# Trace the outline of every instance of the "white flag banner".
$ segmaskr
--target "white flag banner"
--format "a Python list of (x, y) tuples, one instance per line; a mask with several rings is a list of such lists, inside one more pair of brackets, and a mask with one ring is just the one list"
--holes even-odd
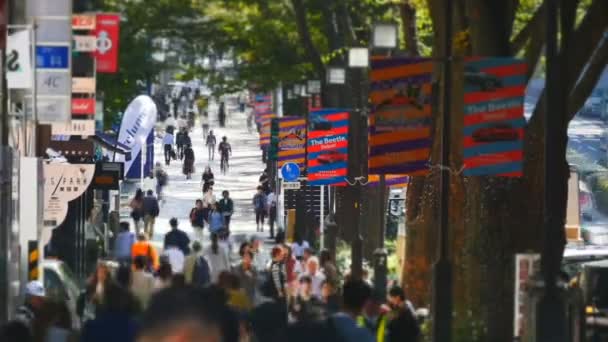
[(9, 35), (7, 41), (6, 67), (7, 77), (7, 87), (10, 89), (28, 89), (32, 87), (32, 62), (30, 46), (31, 46), (30, 35), (29, 30), (22, 30)]

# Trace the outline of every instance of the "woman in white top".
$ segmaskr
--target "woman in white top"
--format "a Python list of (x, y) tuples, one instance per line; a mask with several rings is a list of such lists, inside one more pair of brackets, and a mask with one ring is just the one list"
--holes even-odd
[(301, 238), (299, 234), (296, 233), (295, 236), (294, 242), (293, 242), (291, 247), (292, 247), (293, 254), (298, 261), (302, 259), (304, 252), (306, 249), (310, 248), (310, 247), (309, 243)]
[(204, 254), (207, 261), (209, 265), (211, 278), (211, 283), (216, 283), (218, 279), (220, 274), (224, 271), (230, 271), (231, 267), (230, 259), (229, 255), (229, 251), (226, 245), (219, 243), (217, 234), (211, 234), (211, 246), (208, 247)]

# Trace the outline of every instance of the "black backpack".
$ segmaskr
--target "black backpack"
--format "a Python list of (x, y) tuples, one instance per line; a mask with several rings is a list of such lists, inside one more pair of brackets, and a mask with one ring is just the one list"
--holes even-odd
[(193, 271), (192, 278), (192, 284), (195, 285), (204, 286), (210, 283), (211, 280), (210, 269), (209, 265), (207, 261), (203, 256), (199, 256), (196, 260)]

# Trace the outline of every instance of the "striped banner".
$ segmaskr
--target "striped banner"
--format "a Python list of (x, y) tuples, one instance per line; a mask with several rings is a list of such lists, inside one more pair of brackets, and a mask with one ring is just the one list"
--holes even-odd
[(307, 163), (309, 185), (325, 185), (344, 186), (347, 184), (345, 179), (348, 171), (348, 143), (349, 113), (343, 110), (337, 109), (325, 109), (320, 111), (310, 112), (309, 117), (307, 147), (308, 158)]
[(278, 155), (278, 167), (281, 168), (286, 163), (292, 162), (297, 164), (300, 166), (300, 170), (303, 171), (305, 167), (306, 141), (306, 119), (299, 117), (283, 117), (278, 119), (279, 121), (279, 132)]
[[(385, 183), (387, 187), (392, 188), (404, 188), (408, 185), (410, 176), (404, 175), (385, 175)], [(367, 186), (379, 186), (380, 182), (380, 175), (368, 175), (368, 181)]]
[(526, 123), (524, 116), (524, 97), (526, 85), (526, 76), (527, 66), (523, 60), (512, 58), (482, 57), (469, 59), (465, 62), (464, 129), (464, 176), (487, 176), (522, 177), (523, 147), (523, 136)]
[(395, 57), (387, 58), (373, 59), (370, 74), (371, 83), (370, 90), (370, 100), (372, 104), (372, 112), (369, 118), (369, 174), (386, 174), (423, 175), (427, 173), (429, 168), (428, 163), (432, 144), (431, 129), (431, 84), (433, 65), (431, 59)]
[(260, 128), (260, 148), (264, 149), (265, 148), (270, 144), (271, 134), (271, 123), (272, 119), (276, 118), (276, 114), (264, 114), (261, 118), (259, 122)]
[(262, 118), (272, 113), (273, 111), (272, 96), (269, 94), (265, 94), (261, 93), (255, 95), (254, 109), (255, 117), (255, 121), (257, 124), (261, 124)]

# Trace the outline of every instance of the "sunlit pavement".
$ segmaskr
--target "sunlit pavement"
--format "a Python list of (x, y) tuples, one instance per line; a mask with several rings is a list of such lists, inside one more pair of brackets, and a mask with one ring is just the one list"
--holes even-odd
[[(191, 239), (198, 238), (190, 224), (189, 214), (196, 200), (202, 197), (202, 188), (201, 177), (205, 167), (210, 165), (215, 175), (214, 192), (219, 201), (222, 190), (228, 190), (235, 206), (235, 210), (231, 224), (232, 235), (250, 234), (255, 233), (255, 218), (251, 203), (259, 178), (264, 166), (261, 160), (261, 151), (259, 147), (259, 138), (257, 132), (248, 133), (246, 122), (247, 113), (238, 112), (237, 107), (227, 104), (228, 117), (226, 128), (219, 128), (217, 122), (217, 105), (212, 103), (209, 110), (212, 121), (211, 126), (219, 142), (223, 136), (227, 136), (232, 147), (233, 153), (230, 159), (230, 169), (226, 175), (221, 174), (219, 165), (220, 159), (216, 150), (215, 161), (208, 161), (208, 153), (202, 133), (202, 128), (198, 124), (190, 134), (195, 154), (195, 173), (189, 181), (182, 172), (182, 164), (179, 160), (171, 162), (169, 167), (164, 166), (163, 148), (161, 139), (156, 139), (155, 146), (155, 161), (160, 161), (169, 176), (169, 181), (163, 193), (164, 201), (161, 207), (160, 215), (156, 221), (153, 242), (158, 246), (162, 246), (164, 235), (170, 229), (168, 221), (174, 216), (179, 220), (179, 227), (190, 235)], [(205, 241), (209, 240), (207, 226), (204, 231)], [(147, 187), (153, 186), (153, 182), (147, 181)]]

